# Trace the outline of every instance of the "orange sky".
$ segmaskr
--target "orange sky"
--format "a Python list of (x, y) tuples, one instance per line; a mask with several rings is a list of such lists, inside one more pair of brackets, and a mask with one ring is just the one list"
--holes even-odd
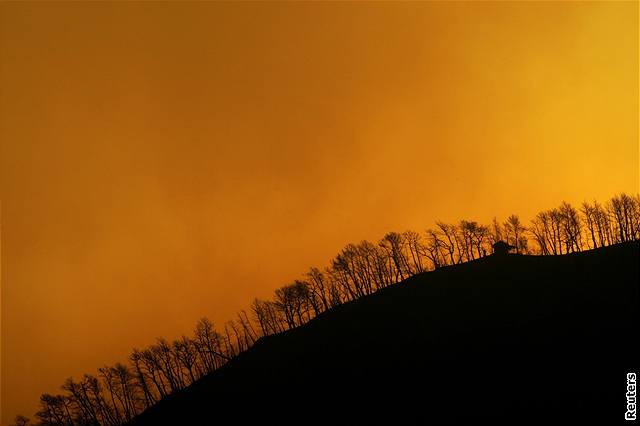
[(322, 266), (348, 242), (380, 239), (387, 230), (423, 230), (437, 220), (488, 220), (515, 212), (527, 221), (536, 211), (554, 206), (562, 200), (606, 199), (618, 191), (639, 192), (638, 86), (638, 2), (623, 3), (541, 3), (147, 4), (0, 4), (0, 171), (2, 192), (2, 425), (6, 425), (19, 412), (32, 416), (41, 392), (56, 392), (65, 379), (126, 358), (133, 346), (144, 347), (160, 336), (171, 338), (190, 331), (203, 314), (220, 323), (249, 304), (253, 296), (266, 297), (313, 265)]

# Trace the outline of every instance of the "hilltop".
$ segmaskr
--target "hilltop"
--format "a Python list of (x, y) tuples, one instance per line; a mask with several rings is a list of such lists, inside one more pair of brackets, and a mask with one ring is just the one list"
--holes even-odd
[(631, 242), (563, 256), (488, 256), (481, 259), (420, 274), (368, 296), (327, 311), (299, 328), (265, 337), (217, 371), (170, 396), (135, 418), (130, 425), (183, 424), (333, 424), (467, 424), (482, 418), (519, 423), (534, 419), (599, 420), (610, 424), (623, 418), (625, 406), (625, 373), (637, 367), (638, 349), (635, 326), (639, 305), (639, 242)]

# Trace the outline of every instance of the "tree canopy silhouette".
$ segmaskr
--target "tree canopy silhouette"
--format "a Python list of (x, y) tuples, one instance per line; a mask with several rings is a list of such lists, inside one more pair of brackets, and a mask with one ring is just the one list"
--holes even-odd
[[(325, 312), (345, 303), (364, 297), (420, 273), (489, 256), (495, 244), (501, 241), (514, 248), (517, 254), (559, 255), (597, 248), (640, 239), (640, 195), (629, 195), (622, 193), (601, 204), (596, 201), (583, 203), (579, 210), (564, 201), (556, 208), (539, 212), (526, 227), (517, 215), (510, 215), (504, 222), (494, 219), (489, 225), (466, 219), (456, 223), (436, 222), (435, 226), (422, 233), (411, 231), (387, 233), (377, 244), (366, 241), (346, 245), (324, 268), (312, 267), (298, 279), (275, 290), (272, 300), (253, 299), (249, 312), (243, 311), (217, 329), (209, 319), (203, 318), (197, 323), (192, 334), (170, 342), (162, 338), (146, 348), (133, 350), (127, 362), (99, 367), (96, 374), (86, 374), (80, 379), (68, 378), (61, 387), (62, 393), (53, 395), (45, 393), (40, 398), (40, 407), (35, 416), (39, 425), (122, 425), (168, 396), (185, 388), (220, 368), (253, 345), (262, 337), (281, 333), (300, 326)], [(15, 424), (27, 424), (28, 420), (20, 415)]]

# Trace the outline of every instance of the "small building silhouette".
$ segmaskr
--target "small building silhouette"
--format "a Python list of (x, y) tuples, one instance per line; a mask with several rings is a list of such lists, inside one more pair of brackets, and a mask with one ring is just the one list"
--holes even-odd
[(500, 255), (505, 255), (509, 253), (509, 251), (515, 249), (515, 246), (513, 246), (500, 240), (501, 241), (498, 241), (492, 245), (493, 250), (493, 254)]

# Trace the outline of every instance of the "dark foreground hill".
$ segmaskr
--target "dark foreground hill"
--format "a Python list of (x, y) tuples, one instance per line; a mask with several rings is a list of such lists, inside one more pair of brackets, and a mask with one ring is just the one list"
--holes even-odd
[(639, 368), (637, 321), (639, 304), (639, 244), (635, 242), (565, 256), (492, 256), (464, 264), (422, 274), (360, 300), (333, 309), (298, 329), (262, 339), (251, 349), (211, 375), (149, 409), (132, 421), (132, 425), (182, 424), (205, 425), (260, 425), (481, 424), (512, 423), (616, 424), (625, 417), (626, 372)]

